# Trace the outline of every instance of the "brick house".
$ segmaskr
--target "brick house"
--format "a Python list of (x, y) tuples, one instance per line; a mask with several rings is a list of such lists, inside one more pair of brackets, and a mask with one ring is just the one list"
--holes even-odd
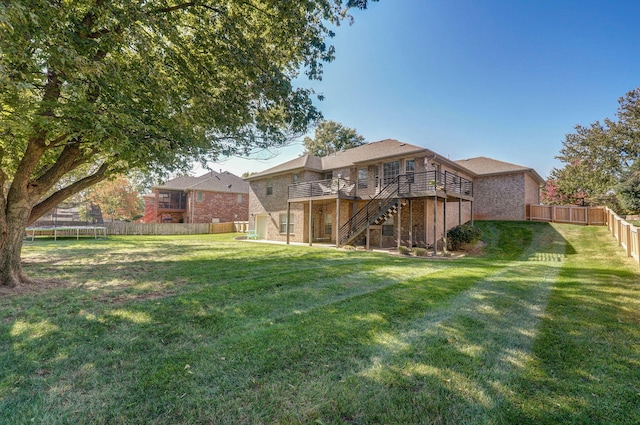
[(241, 178), (228, 172), (216, 172), (212, 171), (198, 177), (186, 176), (179, 177), (169, 180), (164, 185), (153, 187), (151, 194), (144, 196), (145, 206), (145, 215), (141, 221), (148, 223), (170, 222), (177, 223), (202, 223), (244, 221), (248, 221), (249, 191), (249, 184)]
[(248, 177), (249, 187), (249, 227), (255, 230), (259, 238), (268, 240), (305, 243), (324, 242), (339, 245), (364, 244), (368, 247), (419, 246), (424, 247), (439, 246), (447, 230), (475, 218), (521, 220), (526, 219), (526, 205), (539, 203), (539, 187), (545, 182), (533, 169), (486, 158), (452, 161), (431, 150), (390, 139), (386, 139), (322, 157), (305, 155)]
[(455, 162), (477, 174), (474, 180), (474, 190), (476, 194), (474, 201), (474, 218), (480, 220), (529, 220), (528, 206), (540, 203), (540, 187), (544, 185), (545, 181), (534, 169), (485, 157), (478, 157)]

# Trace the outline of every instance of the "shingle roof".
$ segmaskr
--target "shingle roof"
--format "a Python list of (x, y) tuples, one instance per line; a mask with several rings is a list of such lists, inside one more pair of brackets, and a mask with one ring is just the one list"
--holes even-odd
[(308, 154), (306, 154), (263, 171), (251, 175), (246, 179), (249, 180), (261, 177), (268, 175), (272, 175), (290, 172), (299, 169), (307, 169), (317, 171), (323, 171), (321, 158)]
[(468, 169), (478, 175), (483, 176), (507, 174), (530, 172), (539, 183), (544, 183), (544, 179), (532, 168), (505, 162), (485, 157), (477, 157), (468, 159), (458, 160), (454, 162)]
[(198, 177), (186, 176), (177, 177), (168, 181), (164, 185), (154, 187), (154, 189), (185, 190), (213, 191), (218, 192), (249, 193), (249, 184), (241, 178), (227, 171), (219, 173), (214, 171), (211, 171)]
[(328, 171), (348, 167), (352, 165), (389, 157), (408, 155), (413, 153), (426, 152), (431, 152), (421, 147), (405, 143), (392, 139), (386, 139), (381, 141), (369, 143), (350, 149), (334, 153), (323, 157), (319, 157), (307, 154), (271, 168), (254, 174), (247, 178), (249, 180), (266, 176), (290, 172), (297, 169), (306, 169), (316, 171)]

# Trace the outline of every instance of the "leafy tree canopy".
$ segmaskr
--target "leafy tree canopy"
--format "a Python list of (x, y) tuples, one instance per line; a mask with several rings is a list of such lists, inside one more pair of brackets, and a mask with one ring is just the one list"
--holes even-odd
[(96, 185), (89, 188), (86, 194), (86, 200), (94, 204), (99, 205), (104, 219), (114, 221), (112, 220), (129, 221), (134, 220), (142, 215), (144, 211), (144, 204), (139, 194), (127, 177), (120, 175), (101, 182)]
[(193, 160), (214, 161), (217, 157), (285, 143), (294, 135), (303, 134), (321, 115), (312, 102), (313, 90), (293, 87), (292, 81), (302, 72), (312, 79), (321, 79), (323, 62), (334, 59), (334, 49), (324, 41), (333, 35), (331, 28), (347, 18), (347, 7), (367, 8), (367, 0), (164, 0), (135, 2), (119, 0), (0, 0), (0, 203), (0, 284), (12, 284), (26, 279), (19, 265), (22, 231), (30, 223), (62, 201), (111, 175), (137, 170), (156, 173), (186, 168)]
[(619, 107), (617, 113), (617, 121), (606, 119), (602, 122), (597, 121), (587, 127), (577, 125), (575, 133), (567, 134), (558, 158), (565, 164), (562, 168), (552, 170), (550, 179), (553, 183), (554, 196), (574, 202), (578, 200), (589, 202), (609, 197), (616, 192), (616, 186), (630, 176), (628, 170), (640, 157), (640, 88), (637, 88), (619, 99)]
[(365, 143), (364, 137), (358, 134), (355, 129), (349, 128), (330, 120), (325, 121), (321, 121), (316, 128), (314, 138), (304, 137), (305, 152), (309, 154), (322, 157), (337, 152), (359, 146)]

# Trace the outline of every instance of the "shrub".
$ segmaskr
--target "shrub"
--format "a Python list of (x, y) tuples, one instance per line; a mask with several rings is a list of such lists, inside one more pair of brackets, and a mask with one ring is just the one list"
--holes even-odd
[(474, 244), (482, 237), (482, 232), (480, 229), (473, 226), (469, 223), (465, 223), (465, 224), (454, 227), (447, 232), (447, 248), (453, 251), (461, 249), (465, 245), (470, 244)]
[(399, 246), (398, 249), (399, 253), (403, 255), (410, 255), (411, 253), (411, 248), (410, 248), (403, 246)]
[(424, 257), (426, 257), (428, 252), (426, 248), (422, 248), (416, 247), (417, 248), (413, 248), (413, 254), (417, 256)]

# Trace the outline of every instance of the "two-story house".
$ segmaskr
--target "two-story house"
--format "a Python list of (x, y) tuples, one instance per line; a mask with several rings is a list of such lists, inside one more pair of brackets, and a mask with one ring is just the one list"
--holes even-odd
[[(365, 244), (369, 247), (422, 246), (439, 246), (447, 229), (474, 219), (474, 200), (479, 196), (473, 182), (483, 176), (460, 162), (452, 161), (431, 150), (391, 139), (386, 139), (322, 157), (305, 155), (246, 178), (250, 182), (249, 203), (249, 225), (262, 239), (303, 243), (324, 242), (340, 245)], [(542, 179), (534, 172), (537, 187), (527, 185), (527, 202), (536, 203)]]
[(249, 184), (241, 178), (227, 171), (221, 172), (211, 171), (198, 177), (182, 176), (167, 181), (164, 185), (153, 187), (150, 195), (144, 196), (145, 204), (145, 215), (141, 221), (148, 223), (172, 222), (177, 223), (199, 223), (248, 221), (249, 191)]

